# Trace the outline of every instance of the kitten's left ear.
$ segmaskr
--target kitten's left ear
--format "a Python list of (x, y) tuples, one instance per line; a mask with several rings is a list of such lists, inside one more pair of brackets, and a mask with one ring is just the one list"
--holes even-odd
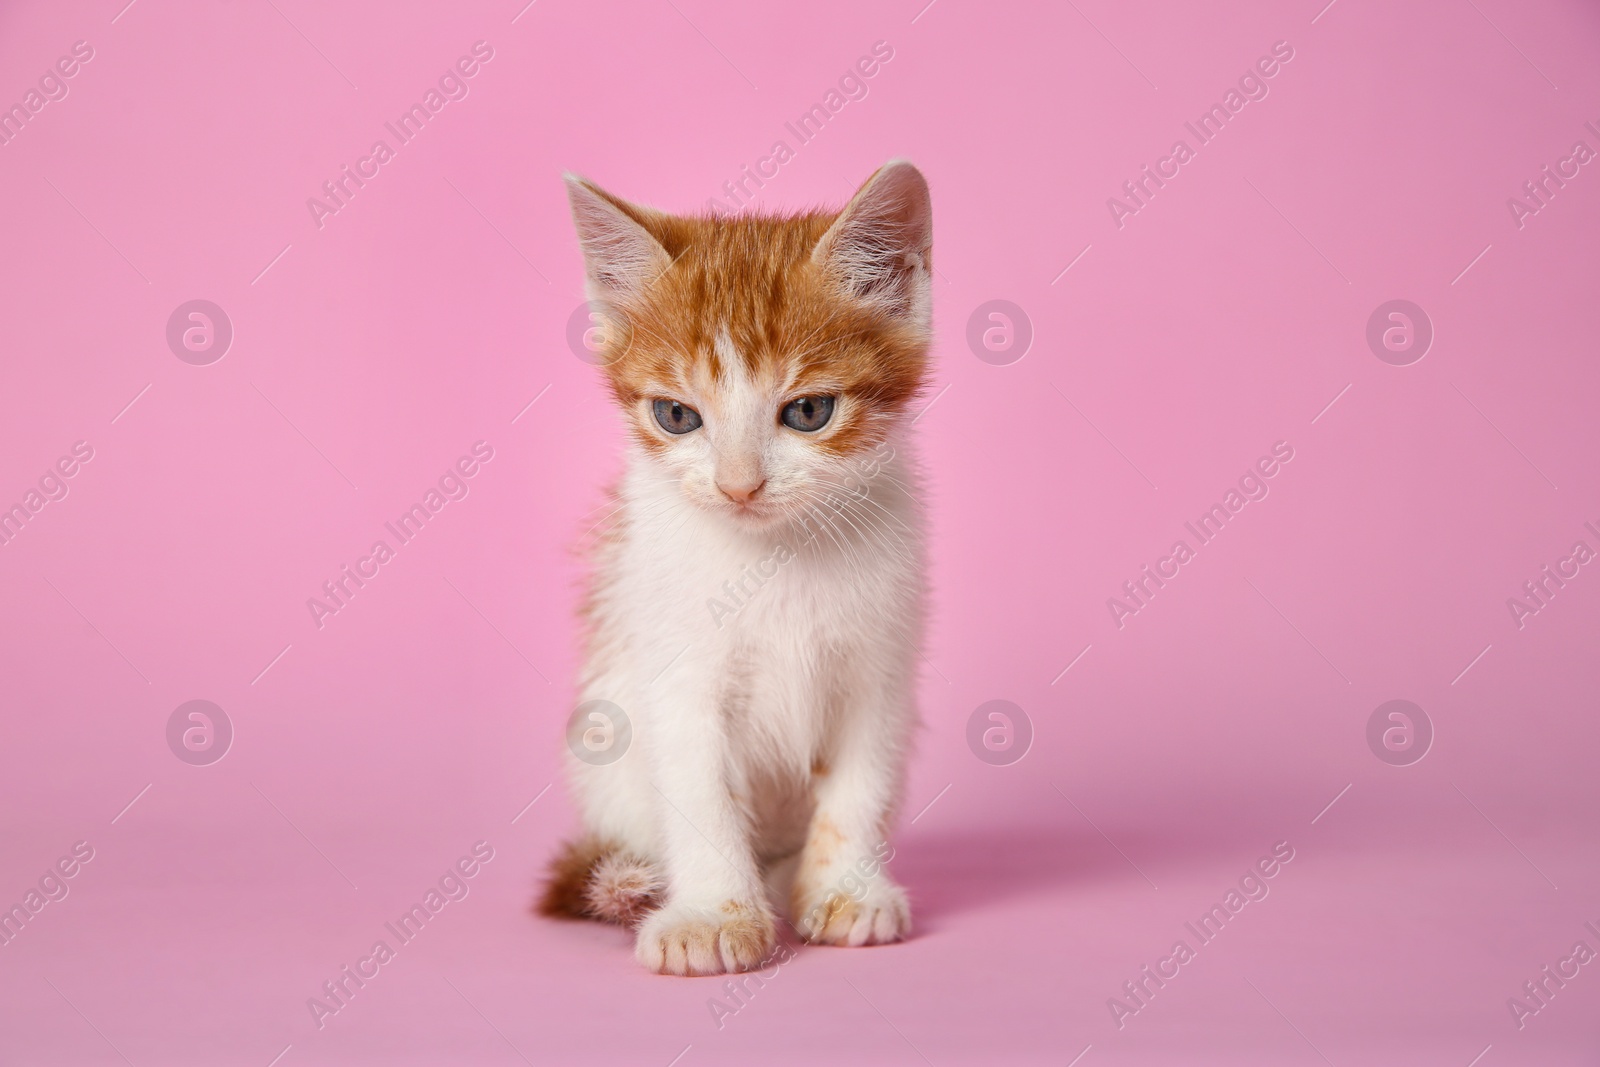
[(613, 196), (586, 180), (569, 173), (564, 176), (577, 232), (585, 261), (589, 298), (604, 305), (624, 304), (637, 295), (671, 265), (673, 259), (644, 223), (655, 214)]
[(834, 276), (851, 294), (882, 307), (889, 313), (927, 327), (930, 319), (931, 202), (926, 181), (915, 165), (903, 160), (894, 160), (878, 170), (864, 184), (819, 241), (812, 254), (812, 261)]

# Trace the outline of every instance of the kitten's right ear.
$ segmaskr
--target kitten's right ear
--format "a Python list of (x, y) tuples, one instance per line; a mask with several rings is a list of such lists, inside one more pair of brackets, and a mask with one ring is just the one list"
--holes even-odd
[(812, 259), (856, 296), (880, 306), (896, 317), (908, 318), (925, 328), (929, 325), (930, 301), (931, 204), (926, 180), (915, 166), (904, 160), (892, 160), (871, 175), (812, 250)]
[(645, 210), (612, 196), (586, 180), (569, 173), (564, 175), (579, 240), (585, 259), (589, 299), (610, 303), (625, 302), (639, 293), (671, 265), (672, 259), (660, 243), (640, 221), (646, 214)]

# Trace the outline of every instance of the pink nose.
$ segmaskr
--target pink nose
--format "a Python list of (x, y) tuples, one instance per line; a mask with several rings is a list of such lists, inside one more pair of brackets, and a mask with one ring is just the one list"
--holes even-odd
[(748, 504), (765, 485), (765, 479), (753, 482), (746, 482), (742, 484), (734, 484), (718, 482), (718, 487), (723, 494), (736, 503), (743, 504)]

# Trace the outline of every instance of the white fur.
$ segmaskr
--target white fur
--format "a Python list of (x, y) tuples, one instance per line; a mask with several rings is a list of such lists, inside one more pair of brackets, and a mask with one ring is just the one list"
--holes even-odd
[[(620, 524), (597, 552), (593, 655), (584, 670), (580, 700), (612, 700), (632, 720), (632, 746), (620, 760), (602, 767), (570, 760), (575, 790), (587, 830), (661, 865), (668, 884), (667, 905), (643, 924), (639, 956), (651, 964), (653, 944), (682, 917), (713, 915), (728, 901), (757, 907), (765, 901), (762, 872), (805, 848), (813, 816), (825, 816), (842, 841), (798, 860), (818, 890), (816, 906), (852, 871), (874, 870), (898, 795), (914, 713), (912, 695), (922, 596), (922, 522), (907, 443), (899, 432), (876, 451), (853, 461), (835, 460), (805, 436), (776, 424), (777, 391), (740, 379), (714, 397), (684, 397), (703, 414), (704, 427), (676, 441), (664, 461), (634, 447), (620, 489)], [(861, 903), (865, 926), (854, 942), (896, 940), (910, 925), (903, 896), (881, 871), (871, 878)], [(718, 472), (736, 463), (759, 463), (767, 513), (741, 513), (715, 489)], [(849, 487), (842, 504), (827, 497), (836, 486)]]
[[(631, 746), (620, 759), (600, 767), (570, 759), (574, 789), (588, 834), (634, 854), (666, 879), (665, 903), (639, 926), (636, 956), (649, 968), (684, 974), (755, 968), (774, 945), (769, 893), (793, 906), (792, 924), (807, 939), (855, 945), (896, 940), (910, 931), (907, 898), (881, 868), (914, 722), (913, 692), (923, 599), (922, 512), (904, 417), (870, 410), (827, 382), (806, 381), (806, 392), (838, 397), (830, 423), (814, 434), (791, 430), (776, 417), (799, 383), (752, 374), (724, 328), (713, 339), (723, 379), (679, 382), (649, 383), (645, 397), (669, 397), (697, 410), (704, 425), (675, 436), (657, 426), (646, 398), (628, 417), (663, 445), (659, 455), (635, 443), (628, 456), (616, 526), (596, 551), (590, 646), (579, 698), (616, 703), (631, 720)], [(852, 296), (926, 335), (930, 325), (931, 216), (926, 182), (911, 164), (895, 161), (873, 175), (817, 244), (812, 259)], [(671, 261), (646, 231), (589, 184), (569, 177), (574, 216), (586, 257), (590, 300), (602, 313), (637, 296)], [(880, 431), (886, 442), (867, 454), (841, 459), (819, 445), (851, 425)], [(794, 893), (780, 884), (793, 872)]]

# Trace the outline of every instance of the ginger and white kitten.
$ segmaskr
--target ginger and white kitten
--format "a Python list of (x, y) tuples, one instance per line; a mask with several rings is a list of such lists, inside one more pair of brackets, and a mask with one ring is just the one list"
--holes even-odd
[[(924, 586), (922, 520), (909, 444), (908, 408), (924, 385), (930, 335), (931, 207), (925, 179), (910, 163), (892, 162), (875, 173), (841, 212), (686, 219), (632, 204), (572, 176), (567, 184), (587, 271), (587, 296), (603, 327), (605, 371), (631, 437), (611, 525), (595, 550), (580, 701), (611, 701), (627, 718), (632, 743), (614, 763), (568, 762), (585, 832), (556, 860), (541, 911), (637, 925), (636, 958), (654, 972), (713, 974), (761, 967), (777, 946), (774, 901), (787, 902), (791, 926), (807, 940), (844, 946), (894, 942), (911, 929), (907, 897), (882, 868), (909, 747)], [(576, 717), (570, 729), (586, 732), (594, 722)]]

